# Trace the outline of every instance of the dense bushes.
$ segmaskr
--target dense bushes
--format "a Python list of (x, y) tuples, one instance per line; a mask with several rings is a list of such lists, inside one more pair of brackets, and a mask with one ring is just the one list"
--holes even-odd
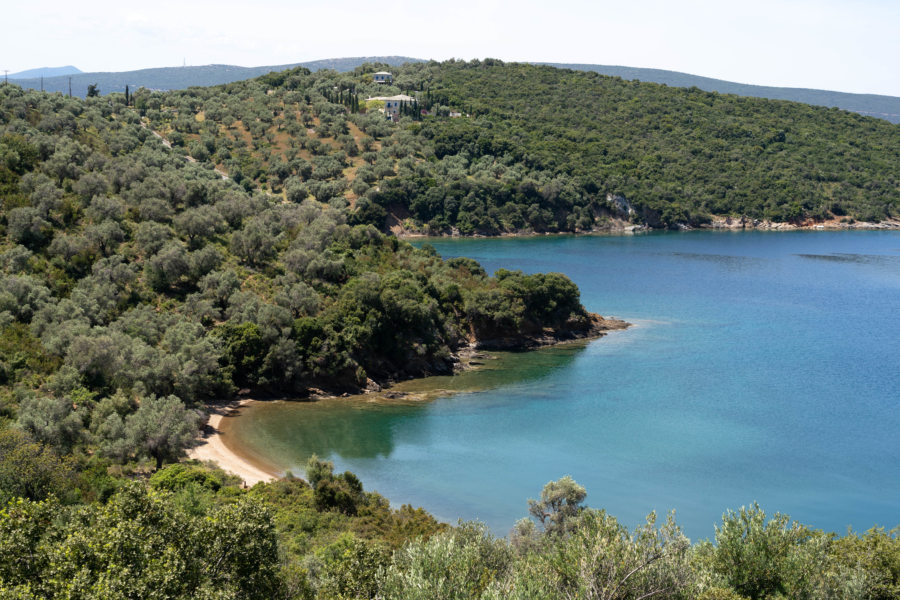
[(193, 516), (177, 508), (169, 495), (148, 491), (139, 484), (131, 484), (112, 497), (108, 503), (84, 505), (69, 509), (52, 500), (39, 502), (20, 500), (7, 505), (0, 513), (0, 595), (6, 598), (45, 599), (84, 597), (129, 598), (276, 598), (282, 595), (282, 584), (278, 577), (277, 537), (267, 509), (246, 498), (213, 508), (201, 516)]
[[(96, 463), (73, 480), (71, 467), (11, 430), (0, 430), (0, 494), (13, 499), (0, 510), (0, 596), (16, 598), (107, 597), (226, 598), (459, 598), (463, 599), (552, 598), (753, 600), (786, 598), (888, 600), (900, 593), (900, 530), (873, 529), (863, 535), (838, 536), (810, 529), (778, 513), (770, 517), (756, 505), (725, 513), (713, 539), (690, 545), (670, 514), (660, 523), (652, 513), (644, 524), (630, 529), (604, 511), (585, 506), (586, 491), (569, 477), (546, 484), (538, 500), (528, 501), (530, 517), (519, 521), (508, 539), (494, 537), (481, 523), (463, 523), (451, 529), (418, 508), (392, 509), (386, 499), (365, 490), (353, 473), (334, 474), (331, 462), (310, 458), (305, 481), (292, 477), (246, 489), (216, 468), (195, 463), (175, 464), (159, 470), (144, 484), (100, 474)], [(21, 488), (22, 475), (15, 470), (28, 462), (51, 477), (43, 487)], [(53, 492), (69, 490), (67, 502), (59, 502)]]

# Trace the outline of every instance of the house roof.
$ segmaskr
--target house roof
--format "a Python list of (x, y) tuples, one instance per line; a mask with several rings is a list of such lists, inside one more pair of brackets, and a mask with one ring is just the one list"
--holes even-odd
[(386, 75), (390, 76), (393, 75), (389, 72), (386, 72), (383, 71), (374, 73), (376, 75)]
[(368, 100), (395, 101), (411, 101), (416, 99), (404, 94), (397, 95), (388, 97), (372, 97), (366, 99)]

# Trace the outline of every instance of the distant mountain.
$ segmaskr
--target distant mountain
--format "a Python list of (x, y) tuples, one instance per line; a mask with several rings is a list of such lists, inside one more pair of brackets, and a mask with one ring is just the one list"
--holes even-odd
[[(384, 63), (393, 66), (398, 66), (407, 63), (412, 63), (429, 62), (424, 59), (400, 56), (375, 56), (373, 57), (361, 57), (339, 58), (325, 59), (300, 63), (298, 65), (308, 68), (312, 71), (316, 71), (324, 69), (331, 69), (340, 72), (344, 72), (351, 71), (363, 63)], [(269, 70), (279, 70), (274, 67)]]
[(29, 78), (39, 78), (42, 76), (46, 78), (50, 77), (71, 75), (83, 73), (82, 71), (74, 66), (69, 65), (60, 67), (46, 67), (30, 69), (15, 73), (9, 74), (9, 77), (18, 79)]
[[(175, 90), (195, 86), (212, 86), (257, 77), (273, 71), (279, 71), (299, 66), (315, 71), (323, 69), (333, 69), (340, 72), (349, 71), (366, 62), (379, 62), (394, 66), (409, 62), (425, 62), (420, 59), (398, 56), (373, 56), (316, 60), (306, 62), (271, 66), (245, 67), (230, 65), (214, 65), (156, 68), (119, 72), (79, 73), (54, 77), (44, 75), (43, 86), (44, 91), (68, 93), (70, 80), (72, 96), (85, 97), (88, 85), (97, 84), (101, 93), (124, 92), (126, 84), (133, 90), (141, 86), (155, 90)], [(24, 78), (10, 76), (9, 81), (25, 88), (41, 89), (41, 81), (40, 75)]]
[(870, 94), (857, 94), (814, 89), (778, 87), (744, 84), (667, 70), (591, 64), (535, 63), (561, 68), (595, 72), (628, 80), (637, 80), (662, 84), (674, 87), (696, 87), (702, 90), (744, 96), (801, 102), (813, 105), (839, 108), (866, 115), (885, 119), (894, 123), (900, 123), (900, 97)]

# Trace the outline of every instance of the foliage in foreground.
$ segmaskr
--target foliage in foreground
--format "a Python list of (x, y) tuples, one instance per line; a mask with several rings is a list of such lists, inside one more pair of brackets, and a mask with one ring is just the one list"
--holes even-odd
[[(0, 595), (4, 598), (162, 598), (425, 599), (525, 599), (556, 598), (622, 600), (645, 598), (732, 600), (840, 598), (866, 600), (889, 600), (900, 594), (900, 529), (839, 536), (814, 531), (778, 513), (769, 517), (756, 505), (725, 513), (713, 540), (691, 545), (670, 514), (661, 522), (651, 513), (644, 524), (630, 530), (606, 512), (584, 506), (585, 490), (568, 477), (546, 485), (540, 499), (529, 503), (533, 519), (522, 519), (507, 540), (493, 536), (481, 523), (463, 523), (450, 529), (420, 509), (391, 509), (384, 498), (362, 490), (352, 473), (334, 474), (331, 464), (312, 458), (308, 466), (308, 483), (292, 477), (246, 490), (217, 469), (190, 463), (167, 466), (144, 483), (117, 479), (117, 490), (105, 500), (72, 504), (50, 497), (44, 500), (13, 499), (0, 512)], [(347, 494), (345, 501), (333, 502), (337, 490)]]
[(267, 511), (259, 504), (243, 497), (233, 504), (219, 506), (198, 517), (178, 509), (171, 496), (150, 491), (140, 484), (129, 484), (107, 503), (65, 507), (54, 500), (36, 502), (21, 500), (10, 503), (0, 514), (0, 589), (4, 598), (274, 598), (283, 586), (277, 576), (278, 555), (273, 523)]

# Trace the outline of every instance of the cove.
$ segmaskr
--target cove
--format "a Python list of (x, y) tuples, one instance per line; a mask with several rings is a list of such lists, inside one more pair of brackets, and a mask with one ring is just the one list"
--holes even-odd
[(632, 527), (650, 511), (676, 509), (678, 522), (694, 540), (712, 536), (724, 510), (758, 501), (767, 512), (781, 511), (808, 525), (832, 531), (898, 525), (900, 501), (900, 231), (770, 232), (664, 232), (632, 236), (577, 236), (429, 241), (443, 257), (467, 256), (478, 260), (490, 273), (499, 268), (563, 272), (579, 285), (587, 309), (627, 320), (636, 326), (595, 341), (523, 353), (494, 353), (482, 371), (400, 384), (411, 395), (394, 401), (362, 399), (252, 404), (228, 422), (225, 443), (250, 459), (302, 475), (305, 459), (314, 452), (359, 475), (367, 489), (375, 489), (395, 502), (422, 506), (443, 520), (480, 519), (502, 536), (527, 512), (526, 499), (537, 496), (545, 482), (569, 474), (588, 489), (587, 504), (605, 509)]

